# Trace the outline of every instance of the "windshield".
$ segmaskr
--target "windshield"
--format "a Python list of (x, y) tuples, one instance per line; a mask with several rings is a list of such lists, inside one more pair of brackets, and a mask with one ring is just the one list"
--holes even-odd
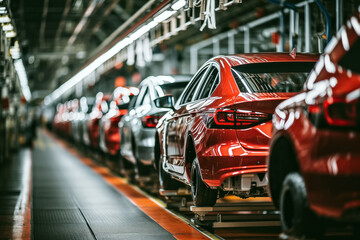
[(188, 83), (189, 82), (174, 82), (176, 83), (172, 83), (160, 85), (155, 86), (156, 97), (160, 97), (166, 95), (172, 95), (174, 98), (175, 103), (179, 97)]
[(244, 93), (254, 93), (289, 92), (296, 92), (301, 91), (308, 75), (316, 62), (271, 62), (269, 63), (258, 63), (246, 64), (232, 67), (232, 72), (233, 76), (236, 81), (240, 91)]

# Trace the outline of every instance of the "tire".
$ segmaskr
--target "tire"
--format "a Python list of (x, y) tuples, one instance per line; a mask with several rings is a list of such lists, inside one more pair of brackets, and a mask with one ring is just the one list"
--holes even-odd
[(217, 190), (215, 189), (210, 189), (203, 181), (201, 177), (200, 170), (197, 158), (195, 158), (192, 164), (191, 169), (191, 192), (193, 201), (196, 207), (197, 206), (214, 206), (216, 202), (217, 198)]
[(283, 231), (286, 235), (291, 236), (298, 238), (304, 238), (313, 237), (317, 238), (322, 236), (325, 230), (323, 219), (320, 219), (309, 207), (307, 199), (307, 195), (306, 191), (305, 184), (302, 177), (299, 173), (294, 172), (287, 175), (283, 183), (281, 192), (280, 197), (280, 211), (281, 223)]
[(163, 160), (162, 161), (162, 156), (160, 156), (158, 168), (158, 172), (159, 178), (160, 189), (165, 190), (176, 190), (180, 187), (181, 183), (178, 181), (170, 177), (172, 176), (164, 170), (162, 166)]

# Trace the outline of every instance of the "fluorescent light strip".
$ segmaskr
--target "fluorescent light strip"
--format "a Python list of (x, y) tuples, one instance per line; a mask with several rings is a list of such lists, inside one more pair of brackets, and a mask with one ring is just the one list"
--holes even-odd
[[(156, 17), (155, 16), (154, 20), (140, 28), (132, 34), (127, 37), (119, 42), (109, 50), (95, 60), (82, 70), (76, 74), (71, 78), (52, 93), (44, 99), (44, 104), (47, 105), (59, 98), (63, 94), (69, 90), (78, 83), (95, 70), (102, 64), (115, 55), (121, 50), (146, 33), (151, 29), (159, 24), (169, 18), (177, 12), (175, 11), (166, 10)], [(173, 9), (180, 8), (185, 5), (185, 1), (181, 0), (176, 3), (172, 5)]]
[(185, 6), (186, 3), (185, 0), (180, 0), (178, 1), (171, 6), (172, 9), (176, 11), (180, 9)]
[[(133, 41), (129, 38), (125, 38), (119, 42), (105, 53), (95, 60), (82, 70), (75, 75), (70, 79), (62, 85), (51, 94), (49, 96), (51, 101), (55, 100), (74, 86), (87, 76), (102, 64), (109, 59), (115, 55), (121, 50), (131, 43)], [(49, 99), (46, 101), (49, 102)]]
[(2, 26), (3, 31), (9, 31), (13, 30), (13, 26), (10, 24), (6, 24)]
[(23, 63), (21, 59), (17, 59), (19, 60), (15, 60), (14, 63), (15, 69), (19, 78), (21, 89), (26, 101), (30, 101), (31, 99), (31, 92), (28, 85), (28, 81), (25, 69)]
[(160, 23), (164, 21), (170, 17), (177, 12), (175, 11), (171, 11), (167, 10), (165, 11), (158, 16), (154, 18), (154, 21)]

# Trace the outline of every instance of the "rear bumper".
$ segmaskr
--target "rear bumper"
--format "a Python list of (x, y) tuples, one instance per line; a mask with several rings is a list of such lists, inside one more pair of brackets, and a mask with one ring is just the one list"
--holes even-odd
[(246, 174), (266, 173), (267, 171), (266, 161), (267, 153), (262, 153), (259, 155), (239, 156), (227, 157), (207, 157), (203, 158), (201, 169), (203, 180), (205, 183), (211, 187), (220, 187), (224, 181), (226, 179)]

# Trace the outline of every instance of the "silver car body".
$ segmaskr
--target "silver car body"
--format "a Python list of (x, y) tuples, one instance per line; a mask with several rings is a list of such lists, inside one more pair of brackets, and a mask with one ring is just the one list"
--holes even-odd
[(123, 158), (135, 165), (137, 161), (144, 165), (152, 165), (154, 161), (154, 151), (156, 127), (146, 127), (146, 123), (144, 126), (144, 121), (147, 117), (156, 116), (159, 118), (166, 113), (170, 109), (162, 109), (158, 108), (154, 105), (153, 100), (166, 94), (163, 88), (167, 85), (171, 91), (171, 84), (178, 91), (182, 92), (186, 85), (190, 79), (190, 76), (159, 76), (155, 77), (151, 76), (143, 80), (139, 87), (140, 89), (139, 95), (133, 101), (130, 105), (128, 114), (123, 117), (119, 124), (121, 143), (120, 151)]

